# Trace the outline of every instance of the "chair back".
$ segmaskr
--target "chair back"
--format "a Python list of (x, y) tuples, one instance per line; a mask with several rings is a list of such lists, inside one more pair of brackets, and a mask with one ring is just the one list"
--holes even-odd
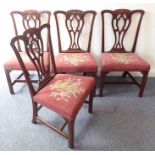
[(57, 30), (58, 38), (59, 52), (89, 52), (90, 50), (92, 35), (93, 26), (96, 13), (96, 12), (91, 10), (87, 11), (75, 10), (71, 10), (67, 11), (57, 11), (54, 13), (56, 21)]
[[(30, 10), (27, 10), (23, 11), (13, 11), (10, 13), (11, 15), (14, 27), (15, 34), (16, 36), (19, 35), (23, 34), (24, 31), (30, 28), (37, 27), (35, 28), (39, 28), (42, 25), (47, 23), (51, 24), (50, 23), (51, 12), (49, 11), (44, 11)], [(20, 44), (18, 43), (19, 48), (22, 52), (22, 48)]]
[[(143, 10), (134, 10), (122, 9), (119, 9), (115, 10), (104, 10), (101, 12), (102, 22), (102, 52), (103, 52), (107, 51), (106, 49), (107, 48), (111, 50), (108, 50), (108, 51), (112, 52), (135, 52), (135, 50), (139, 33), (142, 19), (144, 12)], [(110, 39), (111, 41), (113, 35), (113, 40), (110, 46)], [(105, 45), (109, 45), (110, 47), (105, 47)], [(107, 40), (106, 41), (107, 37), (109, 40)], [(111, 32), (110, 30), (111, 28)]]
[[(11, 41), (11, 45), (17, 58), (22, 69), (27, 83), (28, 84), (31, 95), (32, 96), (46, 84), (53, 78), (51, 77), (54, 77), (56, 73), (56, 69), (54, 59), (52, 44), (51, 40), (50, 29), (50, 25), (48, 24), (44, 24), (38, 28), (32, 28), (27, 30), (21, 35), (14, 37)], [(24, 45), (23, 46), (27, 55), (27, 57), (34, 66), (37, 73), (37, 78), (38, 84), (37, 86), (32, 85), (32, 80), (29, 75), (29, 71), (27, 69), (25, 57), (22, 57), (21, 53), (19, 50), (18, 46), (18, 42), (19, 42)], [(51, 57), (51, 72), (45, 65), (44, 53), (46, 52), (44, 38), (45, 40), (45, 33), (47, 33), (48, 39), (48, 51)]]

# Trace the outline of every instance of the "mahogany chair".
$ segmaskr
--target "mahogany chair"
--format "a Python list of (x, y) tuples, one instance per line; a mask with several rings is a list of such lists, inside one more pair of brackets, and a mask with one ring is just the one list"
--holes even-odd
[[(65, 74), (58, 74), (56, 70), (53, 51), (52, 46), (50, 32), (50, 24), (45, 24), (37, 28), (32, 28), (25, 31), (22, 35), (14, 37), (11, 41), (11, 45), (22, 69), (27, 83), (28, 85), (32, 100), (33, 111), (33, 115), (32, 122), (36, 124), (38, 120), (43, 123), (64, 137), (68, 139), (68, 143), (70, 148), (74, 148), (74, 123), (77, 115), (87, 96), (89, 96), (86, 102), (89, 105), (88, 108), (89, 113), (92, 113), (93, 99), (95, 83), (96, 83), (95, 78), (86, 76), (81, 76)], [(58, 129), (41, 118), (38, 114), (38, 112), (43, 106), (57, 113), (64, 118), (65, 122), (62, 127)], [(27, 56), (31, 61), (31, 63), (35, 68), (37, 72), (38, 78), (38, 89), (36, 88), (37, 86), (33, 84), (29, 76), (28, 68), (20, 53), (20, 51), (18, 48), (18, 41), (23, 42), (25, 48), (25, 52)], [(48, 44), (48, 50), (50, 54), (51, 62), (51, 71), (46, 67), (46, 63), (44, 57), (45, 48), (43, 32), (47, 31), (49, 43)], [(68, 133), (63, 131), (66, 125), (68, 125)]]
[[(118, 9), (113, 11), (111, 10), (104, 10), (101, 12), (102, 20), (102, 62), (101, 71), (100, 92), (100, 97), (101, 95), (102, 97), (103, 93), (104, 84), (136, 84), (139, 88), (139, 97), (142, 97), (143, 95), (144, 90), (149, 70), (150, 70), (150, 65), (137, 54), (136, 53), (136, 46), (142, 20), (142, 19), (144, 12), (143, 10), (132, 10), (122, 9)], [(113, 71), (119, 72), (123, 72), (122, 78), (123, 77), (124, 78), (128, 75), (131, 80), (123, 81), (125, 80), (117, 81), (106, 81), (105, 78), (107, 74), (108, 73)], [(112, 49), (111, 47), (109, 51), (106, 51), (106, 43), (111, 44), (106, 41), (106, 40), (112, 33), (113, 35), (114, 41), (112, 44)], [(142, 73), (143, 76), (141, 82), (139, 80), (132, 76), (133, 75), (129, 72), (138, 72)], [(135, 32), (134, 34), (134, 29), (131, 33), (131, 24), (135, 28)], [(132, 48), (127, 50), (129, 44), (131, 44), (132, 43), (131, 47)], [(106, 22), (111, 23), (107, 26), (106, 27)], [(133, 41), (127, 39), (131, 38), (129, 37), (133, 38)], [(111, 27), (111, 32), (108, 28), (110, 29)], [(110, 22), (107, 21), (110, 20)], [(108, 32), (108, 37), (107, 35)]]
[[(13, 11), (10, 13), (12, 18), (15, 34), (16, 36), (23, 33), (26, 30), (33, 27), (38, 27), (46, 23), (50, 23), (50, 20), (51, 12), (47, 11), (28, 10), (27, 10), (23, 11)], [(20, 71), (21, 69), (21, 68), (15, 56), (14, 56), (12, 57), (11, 57), (5, 62), (4, 67), (5, 72), (9, 88), (11, 94), (15, 94), (14, 93), (13, 85), (18, 82), (24, 82), (26, 81), (22, 79), (23, 73), (20, 73), (20, 74), (15, 80), (11, 79), (11, 72), (14, 71)], [(28, 60), (25, 53), (22, 48), (22, 46), (18, 41), (18, 48), (19, 48), (21, 52), (20, 53), (24, 58), (25, 56), (25, 60), (27, 63), (28, 68), (30, 71), (34, 71), (34, 68)], [(48, 66), (50, 65), (48, 59), (49, 59), (48, 52), (45, 53), (46, 57), (46, 65)], [(17, 72), (16, 73), (17, 75)]]
[(91, 10), (87, 11), (75, 10), (70, 10), (68, 11), (58, 11), (54, 12), (56, 22), (58, 38), (59, 53), (56, 57), (55, 59), (57, 70), (60, 73), (84, 73), (84, 75), (90, 75), (96, 77), (98, 66), (95, 60), (90, 52), (92, 36), (93, 27), (95, 16), (96, 16), (96, 12)]

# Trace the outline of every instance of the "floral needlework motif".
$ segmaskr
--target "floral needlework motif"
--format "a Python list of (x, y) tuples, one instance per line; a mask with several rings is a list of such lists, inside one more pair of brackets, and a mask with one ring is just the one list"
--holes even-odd
[(78, 97), (76, 96), (82, 93), (84, 93), (85, 90), (81, 82), (81, 79), (73, 78), (64, 78), (66, 79), (56, 81), (55, 83), (50, 85), (51, 91), (50, 97), (51, 96), (55, 97), (57, 101), (62, 100), (67, 102), (69, 97), (74, 96), (76, 98)]
[(80, 64), (82, 62), (84, 62), (88, 60), (88, 57), (86, 56), (81, 55), (77, 54), (72, 54), (70, 55), (66, 55), (61, 58), (60, 57), (60, 62), (64, 62), (66, 64), (70, 64), (76, 66)]
[(113, 53), (115, 54), (111, 54), (107, 56), (107, 59), (111, 61), (113, 61), (124, 64), (128, 64), (134, 61), (135, 61), (136, 58), (134, 56), (126, 54), (121, 53), (121, 54), (116, 53), (118, 54), (115, 53)]

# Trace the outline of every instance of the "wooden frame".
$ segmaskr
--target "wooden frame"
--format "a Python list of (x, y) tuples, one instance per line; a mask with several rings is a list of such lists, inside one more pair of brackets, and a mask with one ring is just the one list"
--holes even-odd
[[(108, 52), (123, 53), (130, 52), (135, 53), (138, 36), (140, 29), (141, 24), (144, 13), (144, 11), (142, 10), (134, 10), (122, 9), (118, 9), (116, 10), (104, 10), (101, 12), (102, 22), (102, 52)], [(100, 96), (103, 96), (103, 92), (104, 84), (136, 84), (139, 88), (139, 97), (142, 97), (143, 95), (144, 90), (148, 74), (149, 70), (143, 71), (141, 72), (143, 76), (141, 82), (138, 82), (132, 75), (129, 71), (124, 70), (124, 72), (122, 76), (124, 79), (128, 74), (128, 77), (132, 80), (130, 81), (105, 81), (106, 74), (110, 72), (110, 69), (108, 72), (103, 69), (101, 69), (100, 89)], [(133, 33), (134, 41), (131, 50), (132, 51), (127, 51), (124, 46), (124, 38), (131, 24), (133, 14), (134, 15), (139, 13), (140, 17), (136, 28), (135, 37)], [(112, 17), (111, 23), (112, 25), (112, 30), (114, 34), (114, 43), (112, 48), (108, 51), (105, 50), (105, 28), (104, 30), (105, 19), (104, 21), (105, 14), (110, 14)], [(123, 28), (121, 29), (119, 29), (119, 25), (118, 23), (121, 18), (124, 22)], [(139, 71), (138, 69), (137, 71)]]

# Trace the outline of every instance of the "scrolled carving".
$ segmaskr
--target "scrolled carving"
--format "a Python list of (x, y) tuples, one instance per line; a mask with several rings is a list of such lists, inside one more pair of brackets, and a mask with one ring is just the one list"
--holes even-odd
[[(54, 13), (56, 20), (57, 28), (58, 32), (59, 48), (60, 52), (65, 52), (69, 51), (80, 52), (84, 51), (81, 47), (79, 41), (80, 43), (80, 37), (82, 33), (83, 28), (86, 23), (86, 21), (85, 19), (86, 15), (91, 14), (92, 18), (90, 22), (91, 23), (87, 23), (88, 24), (90, 24), (90, 33), (88, 33), (88, 42), (87, 51), (91, 50), (90, 49), (90, 44), (92, 35), (92, 31), (94, 20), (96, 13), (95, 11), (88, 11), (74, 10), (70, 10), (68, 11), (57, 11)], [(65, 24), (67, 31), (69, 35), (70, 41), (69, 46), (67, 50), (63, 50), (61, 46), (61, 44), (60, 29), (59, 31), (60, 26), (58, 20), (58, 15), (59, 15), (62, 14), (65, 16)]]
[(124, 37), (130, 25), (131, 21), (131, 13), (129, 12), (117, 12), (119, 13), (115, 13), (112, 20), (112, 26), (115, 37), (115, 42), (113, 46), (113, 49), (124, 49), (124, 47), (123, 43)]
[(26, 30), (30, 28), (37, 27), (39, 27), (41, 24), (40, 13), (38, 11), (32, 10), (27, 10), (29, 11), (24, 11), (22, 17), (23, 17), (22, 22), (23, 22), (23, 26), (25, 29)]
[[(25, 10), (23, 11), (13, 11), (11, 12), (11, 16), (13, 21), (15, 33), (16, 36), (19, 35), (20, 29), (24, 29), (24, 31), (30, 28), (38, 28), (43, 24), (49, 23), (50, 23), (50, 19), (51, 13), (50, 11), (45, 11), (29, 10)], [(21, 51), (22, 51), (21, 46), (18, 42), (18, 46)], [(22, 18), (17, 18), (17, 17), (21, 17)], [(22, 23), (22, 25), (20, 24), (17, 23)], [(43, 19), (44, 19), (44, 23), (43, 23)]]
[(79, 42), (79, 37), (83, 27), (84, 23), (84, 13), (78, 10), (77, 11), (73, 10), (74, 11), (69, 11), (66, 16), (66, 26), (69, 33), (71, 42), (69, 48), (70, 49), (74, 49), (78, 50), (80, 49)]
[(143, 10), (134, 10), (122, 9), (119, 9), (115, 10), (104, 10), (101, 12), (102, 18), (102, 24), (103, 22), (102, 29), (103, 30), (102, 37), (102, 42), (103, 40), (102, 47), (102, 51), (104, 51), (104, 32), (105, 34), (104, 25), (105, 23), (104, 19), (104, 15), (107, 14), (107, 13), (112, 15), (111, 24), (114, 36), (114, 42), (113, 46), (110, 51), (114, 51), (117, 52), (117, 51), (121, 52), (125, 52), (126, 50), (124, 46), (124, 39), (126, 34), (130, 27), (132, 20), (132, 16), (136, 14), (140, 14), (139, 20), (137, 21), (136, 30), (135, 34), (133, 34), (134, 41), (133, 45), (131, 49), (132, 52), (136, 51), (135, 50), (136, 45), (138, 36), (141, 23), (144, 12)]

